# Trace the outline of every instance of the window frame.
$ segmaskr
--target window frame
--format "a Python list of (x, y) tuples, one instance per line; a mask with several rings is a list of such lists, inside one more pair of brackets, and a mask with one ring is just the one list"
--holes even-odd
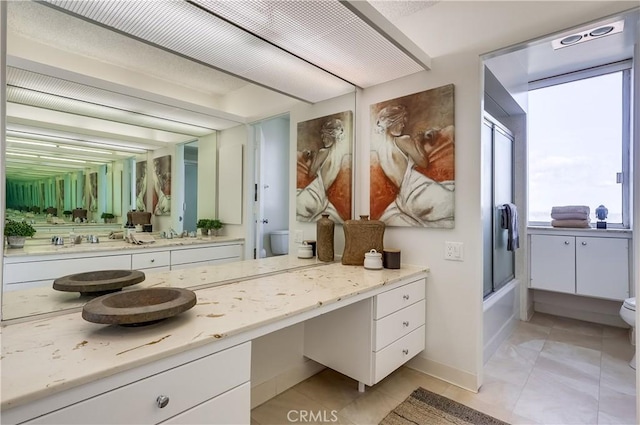
[[(621, 186), (622, 194), (622, 223), (613, 223), (607, 222), (608, 228), (625, 229), (630, 229), (632, 212), (630, 199), (631, 195), (631, 90), (632, 59), (621, 61), (554, 76), (529, 82), (528, 91), (539, 89), (618, 72), (622, 72), (622, 135), (621, 146), (622, 162), (621, 166), (622, 180)], [(549, 226), (551, 221), (530, 221), (527, 216), (527, 226)], [(527, 159), (527, 183), (529, 180), (529, 168)], [(527, 193), (527, 205), (529, 205), (529, 197)]]

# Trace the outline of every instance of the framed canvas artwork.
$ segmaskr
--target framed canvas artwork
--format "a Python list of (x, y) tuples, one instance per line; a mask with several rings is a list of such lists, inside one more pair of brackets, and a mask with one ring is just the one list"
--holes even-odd
[(171, 209), (171, 155), (154, 158), (153, 163), (154, 175), (153, 212), (156, 215), (170, 215)]
[(320, 218), (322, 214), (328, 214), (334, 222), (341, 223), (351, 218), (352, 212), (352, 111), (345, 111), (330, 115), (298, 123), (297, 128), (297, 142), (296, 215), (298, 221), (313, 222)]
[(146, 211), (146, 204), (147, 182), (147, 161), (140, 161), (136, 163), (136, 204), (135, 209), (138, 211)]
[(454, 85), (440, 87), (371, 105), (370, 110), (371, 129), (370, 176), (370, 216), (390, 226), (445, 228), (454, 228), (455, 183), (454, 174)]

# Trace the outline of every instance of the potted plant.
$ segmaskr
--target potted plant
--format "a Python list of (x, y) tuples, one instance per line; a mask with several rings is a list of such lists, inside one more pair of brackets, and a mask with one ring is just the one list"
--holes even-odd
[(219, 234), (220, 229), (222, 229), (223, 225), (223, 223), (218, 219), (212, 219), (214, 220), (210, 220), (210, 233), (213, 233), (213, 236), (218, 236)]
[(199, 219), (196, 224), (197, 228), (201, 229), (201, 235), (204, 236), (208, 236), (209, 234), (210, 225), (211, 219)]
[(6, 237), (9, 248), (22, 248), (24, 245), (26, 237), (32, 237), (36, 232), (35, 228), (26, 222), (22, 222), (11, 220), (6, 220), (4, 230), (4, 234)]
[(105, 212), (103, 212), (101, 216), (102, 219), (104, 219), (104, 223), (111, 223), (114, 218), (115, 220), (115, 215), (111, 213)]

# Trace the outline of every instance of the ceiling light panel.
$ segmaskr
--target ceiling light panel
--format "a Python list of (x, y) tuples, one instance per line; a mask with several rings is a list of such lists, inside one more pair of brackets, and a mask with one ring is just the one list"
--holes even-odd
[(425, 69), (336, 0), (296, 1), (275, 1), (245, 0), (231, 1), (193, 0), (193, 2), (265, 39), (274, 44), (361, 87), (368, 87), (418, 72)]
[[(193, 125), (195, 131), (206, 134), (214, 130), (229, 127), (229, 121), (207, 114), (160, 103), (82, 84), (75, 82), (9, 66), (7, 70), (7, 82), (8, 86), (56, 96), (81, 101), (91, 105), (100, 105), (122, 111), (130, 111), (133, 115), (129, 116), (126, 123), (146, 126), (155, 124), (161, 126), (163, 121), (167, 121), (166, 126), (173, 130), (176, 124), (184, 125), (187, 130)], [(37, 96), (32, 94), (33, 99), (37, 101)]]
[[(185, 2), (169, 1), (85, 1), (46, 0), (50, 5), (175, 53), (294, 97), (313, 103), (355, 91), (352, 85), (302, 60), (287, 60), (290, 54), (254, 36), (194, 5)], [(282, 78), (283, 73), (292, 78)], [(302, 75), (306, 78), (293, 78)]]

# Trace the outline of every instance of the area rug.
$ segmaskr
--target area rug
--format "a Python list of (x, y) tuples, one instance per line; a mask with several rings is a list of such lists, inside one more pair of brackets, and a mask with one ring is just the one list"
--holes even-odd
[(459, 403), (419, 387), (409, 397), (386, 416), (379, 425), (446, 425), (450, 424), (461, 425), (508, 425), (507, 423), (497, 419)]

